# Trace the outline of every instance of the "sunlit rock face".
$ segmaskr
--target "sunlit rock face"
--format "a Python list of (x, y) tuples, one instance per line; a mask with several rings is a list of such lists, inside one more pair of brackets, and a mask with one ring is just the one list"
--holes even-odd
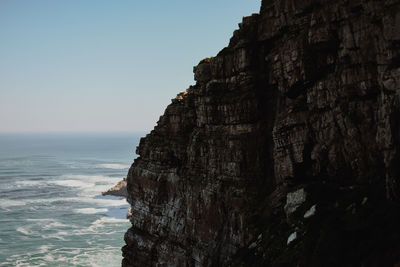
[(123, 266), (362, 266), (392, 266), (400, 262), (400, 213), (396, 205), (400, 196), (400, 1), (317, 1), (271, 0), (262, 2), (260, 13), (244, 18), (228, 44), (217, 56), (203, 60), (194, 69), (196, 84), (177, 96), (167, 108), (152, 132), (142, 139), (137, 150), (138, 157), (132, 165), (127, 178), (128, 199), (132, 206), (132, 226), (126, 233)]

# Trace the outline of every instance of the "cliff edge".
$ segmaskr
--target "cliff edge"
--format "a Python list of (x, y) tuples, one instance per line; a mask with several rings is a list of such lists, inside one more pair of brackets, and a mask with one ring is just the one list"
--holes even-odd
[(131, 227), (125, 235), (126, 245), (123, 249), (123, 266), (399, 266), (400, 262), (400, 85), (400, 0), (319, 1), (315, 0), (263, 0), (259, 14), (244, 18), (228, 44), (217, 56), (203, 60), (194, 69), (196, 84), (177, 96), (166, 109), (153, 131), (140, 141), (137, 151), (138, 157), (130, 168), (127, 179), (128, 200), (132, 206)]

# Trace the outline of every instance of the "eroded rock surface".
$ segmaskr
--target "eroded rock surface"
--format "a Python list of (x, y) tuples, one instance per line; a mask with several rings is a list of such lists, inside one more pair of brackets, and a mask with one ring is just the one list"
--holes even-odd
[[(196, 84), (177, 96), (167, 108), (152, 132), (142, 139), (137, 150), (138, 156), (128, 174), (128, 200), (132, 206), (132, 226), (126, 233), (123, 266), (390, 266), (400, 263), (400, 224), (398, 203), (400, 196), (400, 85), (400, 0), (315, 1), (263, 0), (259, 14), (244, 18), (228, 44), (217, 56), (203, 60), (194, 69)], [(313, 208), (312, 216), (304, 216)]]
[(119, 182), (114, 186), (108, 190), (102, 193), (103, 196), (108, 195), (123, 197), (127, 197), (128, 196), (127, 189), (127, 182), (125, 177), (124, 179)]

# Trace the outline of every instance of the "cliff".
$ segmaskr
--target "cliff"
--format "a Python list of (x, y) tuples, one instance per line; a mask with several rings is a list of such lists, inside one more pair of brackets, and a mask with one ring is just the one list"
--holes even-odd
[(259, 14), (244, 18), (228, 44), (217, 56), (203, 60), (194, 69), (196, 84), (177, 96), (166, 109), (153, 131), (140, 141), (137, 151), (138, 157), (130, 168), (127, 179), (128, 199), (132, 206), (132, 226), (125, 235), (123, 266), (396, 266), (400, 263), (400, 149), (400, 0), (319, 1), (315, 0), (263, 0)]

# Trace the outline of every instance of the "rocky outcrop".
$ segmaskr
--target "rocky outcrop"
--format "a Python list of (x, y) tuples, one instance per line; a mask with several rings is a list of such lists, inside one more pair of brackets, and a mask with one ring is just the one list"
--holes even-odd
[(108, 190), (102, 193), (103, 196), (108, 195), (116, 196), (121, 197), (126, 197), (128, 196), (127, 189), (127, 183), (126, 178), (124, 178), (114, 186)]
[(400, 0), (325, 1), (263, 0), (259, 13), (243, 19), (229, 43), (216, 57), (203, 60), (194, 69), (196, 84), (177, 96), (168, 107), (152, 132), (142, 139), (137, 150), (138, 157), (130, 168), (127, 179), (128, 199), (132, 206), (132, 226), (126, 233), (123, 266), (391, 266), (400, 263), (400, 220), (399, 216), (400, 178)]

